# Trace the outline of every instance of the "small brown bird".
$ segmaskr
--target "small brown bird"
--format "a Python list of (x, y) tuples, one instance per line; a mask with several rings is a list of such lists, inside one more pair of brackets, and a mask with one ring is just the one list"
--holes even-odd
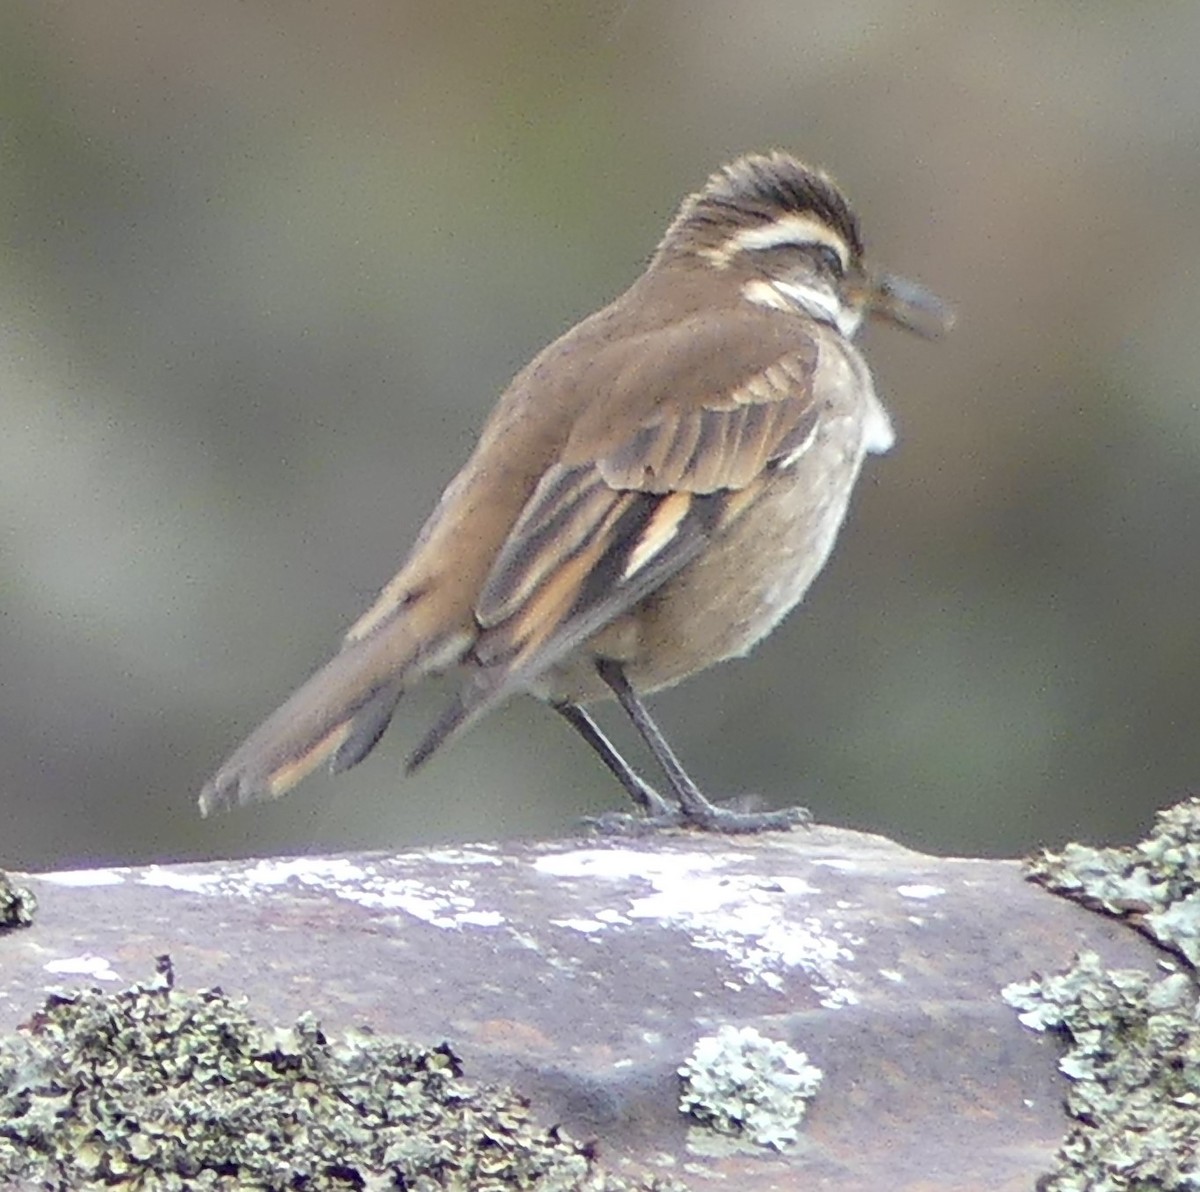
[[(422, 764), (455, 733), (515, 691), (545, 699), (587, 740), (641, 809), (641, 822), (743, 832), (788, 826), (805, 817), (801, 809), (756, 813), (713, 804), (689, 778), (646, 710), (641, 695), (673, 684), (714, 663), (747, 653), (800, 600), (830, 553), (865, 453), (888, 450), (893, 431), (853, 337), (866, 314), (877, 314), (926, 335), (949, 325), (943, 304), (916, 285), (865, 271), (858, 221), (830, 177), (781, 152), (740, 157), (685, 199), (645, 271), (623, 295), (564, 334), (519, 373), (500, 399), (466, 465), (448, 486), (400, 572), (347, 634), (340, 650), (238, 748), (200, 793), (201, 810), (281, 795), (325, 760), (338, 773), (361, 761), (386, 730), (402, 692), (428, 674), (451, 672), (459, 677), (458, 696), (412, 754), (409, 770)], [(583, 706), (614, 695), (665, 772), (670, 800), (629, 767)]]

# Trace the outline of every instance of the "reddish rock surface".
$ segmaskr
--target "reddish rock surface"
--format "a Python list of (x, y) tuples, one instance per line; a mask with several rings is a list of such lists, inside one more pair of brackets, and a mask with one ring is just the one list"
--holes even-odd
[[(47, 988), (96, 984), (116, 989), (151, 976), (157, 954), (171, 954), (180, 987), (212, 986), (246, 997), (258, 1020), (287, 1022), (312, 1009), (330, 1033), (358, 1024), (427, 1044), (449, 1039), (475, 1080), (508, 1082), (529, 1098), (542, 1120), (597, 1139), (601, 1159), (615, 1169), (668, 1172), (694, 1189), (1026, 1190), (1048, 1165), (1065, 1127), (1057, 1040), (1025, 1030), (998, 995), (1002, 985), (1063, 966), (1083, 946), (1119, 967), (1151, 967), (1155, 950), (1134, 932), (1025, 883), (1015, 863), (926, 857), (874, 836), (821, 828), (736, 841), (681, 833), (638, 840), (590, 839), (345, 856), (158, 866), (27, 877), (41, 904), (33, 927), (0, 935), (0, 1029), (11, 1030), (38, 1006)], [(679, 1067), (699, 1038), (726, 1023), (749, 1025), (806, 1053), (825, 1075), (796, 1144), (785, 1152), (707, 1147), (677, 1109)]]

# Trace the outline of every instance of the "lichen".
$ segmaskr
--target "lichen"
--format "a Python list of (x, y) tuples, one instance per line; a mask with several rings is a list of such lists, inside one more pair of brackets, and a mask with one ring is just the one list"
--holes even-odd
[(0, 931), (29, 926), (32, 922), (38, 904), (34, 895), (28, 888), (14, 884), (7, 874), (0, 872)]
[(330, 1039), (310, 1014), (283, 1028), (261, 1025), (218, 989), (190, 993), (176, 989), (169, 960), (162, 958), (157, 979), (116, 993), (93, 990), (53, 994), (14, 1038), (0, 1040), (0, 1183), (49, 1189), (232, 1190), (323, 1192), (336, 1189), (498, 1192), (526, 1189), (542, 1192), (628, 1192), (667, 1187), (657, 1181), (631, 1182), (601, 1170), (588, 1147), (535, 1124), (528, 1103), (510, 1091), (477, 1087), (463, 1079), (460, 1061), (448, 1045), (424, 1047), (362, 1032)]
[(1057, 1155), (1055, 1169), (1037, 1182), (1039, 1192), (1190, 1192), (1200, 1188), (1200, 1022), (1195, 985), (1190, 975), (1179, 970), (1157, 980), (1137, 970), (1105, 971), (1095, 953), (1084, 952), (1066, 972), (1008, 986), (1002, 993), (1028, 1028), (1061, 1032), (1069, 1047), (1059, 1066), (1069, 1079), (1066, 1107), (1074, 1122)]
[(759, 1145), (780, 1148), (793, 1141), (810, 1099), (814, 1096), (823, 1076), (820, 1070), (809, 1063), (807, 1055), (782, 1042), (767, 1039), (752, 1027), (737, 1028), (726, 1024), (715, 1035), (699, 1038), (690, 1057), (678, 1070), (683, 1082), (679, 1108), (702, 1125), (721, 1134), (738, 1136)]
[(1028, 863), (1028, 876), (1054, 891), (1128, 922), (1174, 955), (1173, 972), (1159, 979), (1131, 970), (1105, 971), (1094, 953), (1083, 953), (1067, 972), (1008, 987), (1004, 997), (1021, 1010), (1020, 1020), (1033, 1029), (1061, 1031), (1069, 1045), (1060, 1065), (1070, 1082), (1066, 1108), (1075, 1121), (1057, 1156), (1058, 1166), (1037, 1185), (1046, 1192), (1074, 1192), (1083, 1189), (1171, 1192), (1200, 1189), (1200, 1008), (1195, 973), (1200, 961), (1200, 799), (1191, 798), (1158, 814), (1152, 834), (1131, 847), (1103, 848), (1071, 844), (1058, 853), (1045, 851)]
[(1150, 836), (1130, 847), (1101, 848), (1069, 843), (1060, 854), (1045, 850), (1027, 863), (1027, 875), (1051, 890), (1130, 921), (1136, 927), (1195, 966), (1200, 966), (1200, 799), (1191, 798), (1159, 813)]

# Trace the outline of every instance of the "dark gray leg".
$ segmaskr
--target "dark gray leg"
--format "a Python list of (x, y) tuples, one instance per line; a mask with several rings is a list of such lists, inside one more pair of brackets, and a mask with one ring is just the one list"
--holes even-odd
[[(746, 833), (789, 828), (809, 820), (811, 815), (804, 808), (791, 808), (773, 812), (739, 811), (716, 805), (706, 798), (685, 770), (640, 698), (630, 685), (620, 664), (610, 660), (597, 660), (597, 672), (619, 701), (665, 774), (685, 822), (703, 829), (732, 833)], [(679, 820), (672, 808), (667, 814), (675, 823)]]
[(577, 705), (565, 702), (552, 704), (554, 708), (576, 730), (598, 755), (604, 764), (621, 784), (634, 802), (648, 818), (669, 817), (672, 813), (671, 805), (626, 762), (594, 720), (585, 710)]

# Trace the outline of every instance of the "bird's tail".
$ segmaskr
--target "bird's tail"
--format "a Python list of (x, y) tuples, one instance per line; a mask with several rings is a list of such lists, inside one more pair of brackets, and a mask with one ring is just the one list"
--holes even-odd
[(335, 773), (350, 768), (369, 753), (387, 727), (405, 687), (424, 674), (451, 665), (467, 646), (466, 634), (443, 634), (435, 639), (421, 633), (415, 621), (402, 618), (363, 636), (350, 635), (343, 649), (311, 677), (236, 749), (200, 792), (199, 805), (203, 815), (222, 808), (281, 796), (326, 760)]

